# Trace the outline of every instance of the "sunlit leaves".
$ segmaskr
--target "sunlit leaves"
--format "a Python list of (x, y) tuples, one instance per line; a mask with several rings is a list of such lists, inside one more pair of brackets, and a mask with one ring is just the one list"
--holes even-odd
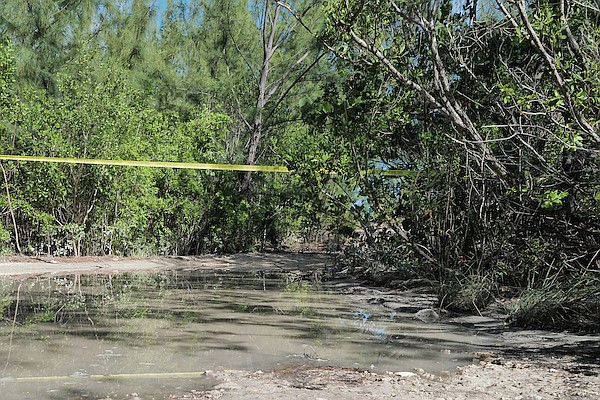
[[(199, 243), (199, 233), (214, 224), (207, 215), (215, 212), (216, 203), (211, 199), (224, 185), (204, 179), (201, 172), (164, 170), (147, 168), (23, 163), (12, 165), (9, 170), (14, 210), (27, 252), (43, 252), (62, 255), (79, 255), (87, 252), (129, 254), (169, 253), (179, 249), (184, 252), (199, 251), (212, 243)], [(127, 77), (127, 71), (117, 63), (90, 63), (88, 54), (83, 52), (57, 78), (57, 91), (53, 97), (43, 90), (32, 88), (22, 91), (21, 100), (9, 115), (2, 115), (2, 122), (14, 121), (14, 153), (19, 154), (66, 157), (179, 161), (224, 162), (225, 133), (230, 120), (228, 116), (198, 109), (186, 120), (175, 114), (164, 114), (153, 109)], [(231, 224), (218, 226), (231, 229), (237, 222), (233, 217)]]
[(564, 191), (552, 190), (544, 191), (544, 195), (541, 203), (541, 207), (545, 209), (556, 209), (561, 207), (563, 203), (563, 199), (565, 199), (568, 195), (568, 193)]

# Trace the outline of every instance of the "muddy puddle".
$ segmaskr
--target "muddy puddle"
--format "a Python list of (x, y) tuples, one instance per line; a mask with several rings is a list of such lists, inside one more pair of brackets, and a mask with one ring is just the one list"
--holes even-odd
[(270, 370), (305, 364), (329, 366), (352, 367), (376, 371), (410, 371), (417, 367), (436, 374), (473, 361), (473, 352), (486, 350), (496, 345), (497, 338), (453, 324), (439, 323), (426, 324), (414, 318), (414, 313), (405, 313), (367, 302), (358, 302), (335, 285), (319, 284), (290, 275), (270, 276), (259, 272), (245, 273), (172, 271), (156, 273), (128, 273), (113, 275), (73, 275), (19, 279), (2, 278), (0, 282), (0, 307), (4, 315), (0, 330), (0, 398), (4, 400), (42, 399), (162, 399), (192, 390), (208, 389), (214, 384), (203, 372), (223, 369)]

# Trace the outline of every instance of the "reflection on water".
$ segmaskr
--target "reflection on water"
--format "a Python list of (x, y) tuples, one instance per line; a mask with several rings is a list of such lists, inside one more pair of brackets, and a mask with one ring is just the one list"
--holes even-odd
[(209, 387), (213, 384), (200, 373), (205, 370), (226, 369), (266, 370), (301, 364), (332, 365), (365, 369), (400, 371), (419, 367), (432, 372), (447, 370), (470, 361), (471, 357), (466, 352), (491, 344), (491, 339), (445, 324), (424, 324), (413, 319), (411, 315), (394, 312), (377, 305), (355, 304), (346, 296), (326, 287), (317, 289), (307, 282), (282, 277), (269, 279), (263, 274), (213, 274), (175, 271), (168, 273), (46, 277), (15, 281), (0, 281), (0, 306), (4, 320), (0, 327), (0, 398), (4, 400), (23, 399), (81, 399), (168, 398), (169, 394)]

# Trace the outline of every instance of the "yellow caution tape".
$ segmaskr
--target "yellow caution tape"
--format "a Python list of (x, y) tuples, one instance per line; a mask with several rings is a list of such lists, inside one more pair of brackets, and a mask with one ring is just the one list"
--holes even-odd
[(139, 373), (117, 374), (105, 374), (107, 375), (92, 374), (88, 375), (84, 374), (73, 376), (43, 376), (21, 377), (8, 377), (0, 379), (0, 384), (5, 383), (22, 383), (33, 382), (56, 381), (70, 381), (84, 379), (88, 379), (98, 381), (124, 379), (184, 379), (197, 378), (205, 376), (207, 372), (173, 372), (171, 373)]
[(262, 166), (258, 165), (226, 164), (195, 163), (183, 162), (167, 162), (145, 161), (119, 160), (91, 159), (32, 156), (0, 155), (0, 160), (24, 161), (45, 162), (76, 164), (105, 165), (148, 167), (174, 168), (181, 169), (218, 170), (253, 172), (268, 172), (289, 173), (288, 167), (282, 166)]
[[(174, 162), (144, 161), (122, 160), (90, 159), (34, 156), (4, 155), (0, 155), (0, 160), (23, 161), (60, 163), (75, 164), (102, 165), (128, 166), (143, 167), (153, 167), (183, 169), (211, 170), (230, 171), (257, 172), (289, 173), (294, 172), (283, 166), (248, 165), (242, 164), (216, 164), (208, 163)], [(419, 171), (405, 170), (390, 170), (374, 169), (369, 171), (370, 173), (387, 177), (398, 177), (415, 175)]]
[(378, 169), (374, 170), (369, 171), (375, 175), (379, 175), (387, 177), (394, 177), (413, 176), (417, 175), (421, 172), (420, 171), (408, 170), (387, 170)]

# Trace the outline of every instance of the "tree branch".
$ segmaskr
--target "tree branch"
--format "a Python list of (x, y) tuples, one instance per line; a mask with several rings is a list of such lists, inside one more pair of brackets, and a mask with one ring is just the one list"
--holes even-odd
[(592, 137), (595, 142), (600, 143), (600, 137), (595, 131), (595, 130), (581, 114), (577, 106), (572, 99), (565, 82), (556, 65), (556, 60), (548, 51), (541, 41), (539, 36), (531, 24), (523, 0), (515, 0), (520, 16), (529, 34), (532, 43), (536, 49), (543, 57), (554, 78), (554, 79), (570, 110), (581, 129)]

